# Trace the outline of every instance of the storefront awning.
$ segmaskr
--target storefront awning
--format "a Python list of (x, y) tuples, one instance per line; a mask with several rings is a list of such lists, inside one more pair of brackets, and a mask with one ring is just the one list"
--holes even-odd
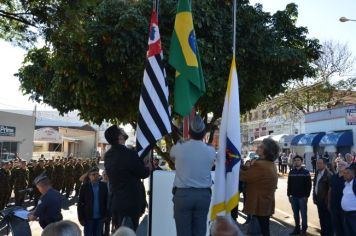
[(320, 141), (319, 145), (322, 146), (330, 146), (328, 145), (337, 146), (353, 146), (353, 138), (352, 131), (350, 130), (348, 131), (338, 132), (334, 132), (326, 133), (322, 138)]
[(297, 145), (306, 146), (315, 146), (319, 145), (321, 139), (325, 134), (325, 132), (321, 132), (319, 133), (314, 133), (306, 134), (299, 140)]
[(70, 142), (77, 142), (81, 141), (81, 139), (76, 137), (67, 137), (63, 136), (63, 140), (66, 140)]
[(301, 138), (305, 136), (305, 134), (299, 134), (295, 136), (291, 141), (291, 145), (296, 146), (297, 146), (299, 141), (300, 141)]
[(266, 136), (262, 136), (254, 140), (253, 139), (253, 143), (260, 142), (262, 142), (264, 139), (269, 138), (272, 136), (270, 135), (264, 135)]
[(279, 143), (281, 143), (281, 142), (285, 140), (283, 139), (289, 135), (287, 134), (279, 134), (277, 135), (272, 135), (271, 138), (275, 141)]

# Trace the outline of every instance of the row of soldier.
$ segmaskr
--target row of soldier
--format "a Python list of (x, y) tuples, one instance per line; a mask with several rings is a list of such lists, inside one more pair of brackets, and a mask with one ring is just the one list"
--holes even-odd
[(33, 159), (29, 162), (20, 159), (13, 161), (2, 161), (0, 171), (0, 210), (4, 209), (10, 202), (12, 191), (14, 194), (14, 201), (16, 206), (22, 206), (27, 193), (31, 201), (33, 199), (34, 205), (35, 207), (41, 194), (33, 184), (33, 180), (38, 176), (42, 174), (46, 174), (50, 178), (54, 188), (64, 194), (65, 194), (68, 199), (75, 190), (75, 196), (78, 195), (81, 184), (80, 177), (92, 167), (97, 165), (97, 160), (93, 159), (68, 158), (58, 157), (47, 160), (42, 157), (37, 161)]

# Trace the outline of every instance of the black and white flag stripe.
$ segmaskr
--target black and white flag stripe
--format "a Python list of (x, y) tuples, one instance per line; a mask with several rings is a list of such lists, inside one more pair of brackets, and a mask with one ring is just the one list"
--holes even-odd
[(171, 132), (171, 125), (170, 112), (168, 102), (168, 85), (166, 79), (166, 74), (162, 62), (162, 54), (157, 54), (147, 58), (144, 74), (140, 100), (139, 105), (139, 111), (138, 124), (136, 132), (136, 148), (140, 157), (144, 157), (155, 143), (165, 135)]

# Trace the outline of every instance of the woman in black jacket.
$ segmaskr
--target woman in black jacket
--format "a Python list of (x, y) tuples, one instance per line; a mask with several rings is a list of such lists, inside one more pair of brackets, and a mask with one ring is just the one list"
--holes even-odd
[(94, 167), (89, 171), (88, 176), (90, 181), (86, 182), (81, 186), (79, 194), (79, 198), (77, 208), (78, 213), (78, 217), (80, 224), (84, 226), (84, 236), (103, 236), (103, 227), (105, 219), (107, 216), (108, 189), (106, 183), (99, 181), (99, 171), (98, 167)]

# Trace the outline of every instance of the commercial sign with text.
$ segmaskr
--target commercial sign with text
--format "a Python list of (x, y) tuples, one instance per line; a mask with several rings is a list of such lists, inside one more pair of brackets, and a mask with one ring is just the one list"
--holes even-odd
[(346, 124), (349, 125), (356, 125), (356, 108), (352, 108), (350, 109), (346, 109)]
[(0, 125), (0, 136), (12, 136), (14, 137), (16, 133), (16, 127), (15, 127)]

